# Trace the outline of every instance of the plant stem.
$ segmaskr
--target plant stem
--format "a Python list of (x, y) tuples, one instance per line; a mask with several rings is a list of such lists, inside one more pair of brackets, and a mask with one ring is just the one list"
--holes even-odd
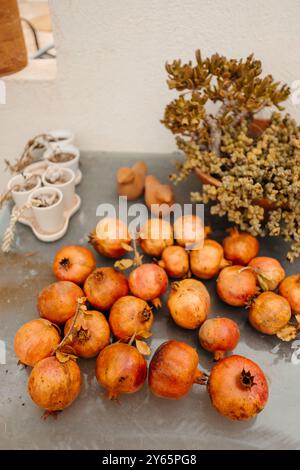
[(86, 309), (85, 303), (86, 301), (86, 297), (82, 297), (77, 299), (77, 302), (76, 311), (74, 315), (72, 323), (69, 330), (68, 331), (62, 340), (59, 344), (54, 350), (52, 354), (53, 356), (56, 352), (57, 351), (62, 349), (62, 348), (65, 344), (67, 340), (73, 332), (74, 330), (75, 325), (80, 312), (85, 309)]

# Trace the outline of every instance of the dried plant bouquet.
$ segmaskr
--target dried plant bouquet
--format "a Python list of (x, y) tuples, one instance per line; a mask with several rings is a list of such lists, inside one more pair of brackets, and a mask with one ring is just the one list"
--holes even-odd
[[(283, 114), (281, 104), (290, 94), (289, 88), (274, 81), (271, 75), (261, 78), (261, 63), (251, 55), (244, 60), (227, 59), (217, 54), (203, 60), (197, 50), (195, 66), (190, 62), (184, 65), (179, 59), (166, 66), (169, 88), (180, 92), (179, 96), (166, 106), (163, 124), (175, 134), (178, 147), (186, 156), (185, 162), (178, 165), (178, 174), (171, 177), (174, 182), (178, 182), (188, 176), (191, 171), (196, 171), (203, 184), (201, 192), (191, 194), (192, 201), (197, 202), (211, 203), (211, 213), (220, 216), (226, 215), (229, 221), (256, 236), (282, 236), (292, 244), (287, 258), (292, 262), (300, 253), (300, 128), (290, 116)], [(276, 107), (277, 109), (268, 120), (255, 119), (254, 115), (266, 107)], [(216, 109), (215, 113), (208, 111), (210, 107)]]

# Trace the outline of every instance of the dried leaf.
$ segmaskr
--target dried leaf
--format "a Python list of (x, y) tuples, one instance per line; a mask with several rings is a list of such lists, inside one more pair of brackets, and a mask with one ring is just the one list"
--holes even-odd
[(300, 315), (295, 315), (295, 318), (298, 324), (300, 324)]
[(125, 270), (133, 266), (133, 260), (131, 259), (123, 259), (119, 260), (114, 263), (114, 267), (119, 269), (121, 270)]
[(65, 363), (70, 360), (76, 360), (77, 358), (78, 357), (72, 354), (66, 353), (65, 353), (59, 350), (57, 350), (55, 354), (57, 359), (60, 363)]
[(128, 252), (132, 252), (133, 250), (132, 246), (124, 242), (121, 242), (121, 245), (124, 250)]
[(146, 356), (151, 354), (151, 351), (148, 345), (144, 341), (136, 340), (135, 342), (137, 350), (143, 355), (147, 355)]
[(152, 333), (149, 331), (144, 330), (144, 331), (139, 332), (138, 335), (138, 336), (143, 338), (146, 339), (147, 339), (152, 336)]
[(277, 332), (276, 336), (283, 341), (290, 341), (295, 339), (297, 335), (298, 331), (298, 330), (297, 326), (291, 325), (286, 325), (286, 326), (282, 328), (279, 332)]
[(268, 281), (267, 277), (261, 274), (257, 274), (257, 278), (259, 285), (263, 291), (268, 291), (269, 289), (269, 287), (267, 281)]
[(138, 266), (142, 264), (142, 261), (144, 256), (136, 253), (134, 259), (133, 264), (136, 266)]

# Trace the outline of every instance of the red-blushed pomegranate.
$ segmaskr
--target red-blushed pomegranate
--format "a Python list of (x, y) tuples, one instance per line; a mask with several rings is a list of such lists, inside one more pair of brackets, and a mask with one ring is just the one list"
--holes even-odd
[(126, 253), (126, 252), (131, 250), (130, 246), (131, 240), (128, 230), (127, 225), (118, 219), (108, 218), (103, 218), (97, 225), (94, 231), (90, 235), (90, 242), (98, 253), (104, 256), (112, 258), (116, 258), (120, 257)]
[(147, 301), (152, 301), (156, 306), (160, 306), (159, 298), (166, 290), (168, 286), (168, 278), (166, 273), (163, 268), (162, 268), (156, 264), (146, 263), (141, 265), (136, 268), (130, 273), (128, 281), (129, 283), (129, 288), (133, 295)]
[(238, 343), (240, 338), (240, 332), (237, 323), (228, 318), (218, 317), (216, 318), (206, 320), (202, 325), (199, 331), (199, 340), (202, 347), (206, 350), (214, 354), (214, 359), (217, 361), (223, 358), (225, 353), (226, 352), (234, 350)]
[(300, 315), (300, 274), (294, 274), (296, 275), (291, 275), (287, 277), (283, 280), (279, 286), (279, 294), (287, 299), (291, 307), (292, 311), (295, 315)]
[(170, 223), (163, 219), (157, 218), (151, 218), (144, 224), (140, 231), (140, 243), (142, 250), (146, 253), (151, 256), (156, 257), (160, 256), (164, 249), (168, 246), (173, 245), (173, 229)]
[(203, 247), (196, 250), (191, 250), (190, 255), (190, 265), (192, 273), (197, 277), (201, 279), (210, 279), (217, 275), (219, 271), (230, 263), (224, 259), (223, 249), (221, 245), (217, 242), (213, 240), (208, 239), (204, 241)]
[(249, 321), (254, 328), (263, 333), (270, 335), (274, 335), (288, 323), (291, 317), (291, 308), (287, 300), (283, 297), (272, 292), (262, 292), (253, 302), (249, 310)]
[(70, 405), (76, 399), (80, 392), (81, 380), (80, 370), (76, 362), (70, 359), (62, 363), (54, 356), (43, 359), (36, 363), (30, 374), (28, 384), (29, 395), (36, 405), (50, 412), (61, 411)]
[(89, 275), (84, 284), (84, 291), (88, 300), (93, 307), (99, 310), (106, 310), (110, 308), (117, 299), (128, 294), (128, 283), (124, 274), (111, 267), (104, 267), (96, 269)]
[(51, 284), (43, 289), (38, 296), (38, 310), (41, 317), (57, 324), (63, 324), (76, 313), (77, 299), (84, 296), (82, 289), (74, 283), (69, 281), (60, 281)]
[(200, 217), (192, 214), (188, 214), (177, 218), (174, 223), (174, 237), (179, 245), (187, 248), (187, 249), (195, 247), (201, 247), (203, 243), (205, 237), (205, 233), (203, 223)]
[(134, 334), (137, 339), (143, 337), (143, 333), (150, 332), (153, 321), (153, 315), (152, 310), (145, 300), (132, 296), (124, 296), (116, 301), (111, 308), (109, 316), (109, 324), (114, 337), (120, 340), (127, 341), (131, 339)]
[(188, 254), (184, 248), (178, 245), (173, 245), (165, 248), (162, 254), (161, 260), (159, 261), (159, 265), (164, 269), (169, 277), (176, 278), (182, 278), (188, 274), (189, 268), (189, 258)]
[(168, 309), (175, 323), (179, 326), (186, 329), (194, 329), (199, 328), (206, 319), (208, 315), (210, 307), (210, 296), (206, 288), (202, 282), (194, 279), (185, 279), (181, 281), (177, 281), (172, 284), (167, 303)]
[(268, 291), (272, 291), (276, 289), (285, 276), (285, 271), (279, 261), (274, 258), (268, 257), (256, 257), (251, 260), (248, 266), (252, 268), (257, 275), (257, 279), (260, 286), (263, 290)]
[(144, 358), (135, 347), (132, 346), (125, 343), (115, 343), (108, 346), (101, 351), (96, 362), (96, 376), (98, 383), (105, 388), (109, 399), (116, 399), (119, 395), (124, 393), (128, 394), (137, 392), (144, 385), (147, 375), (147, 364)]
[(220, 360), (212, 369), (208, 382), (208, 390), (212, 404), (217, 411), (222, 415), (233, 420), (243, 421), (254, 417), (265, 408), (268, 398), (268, 386), (266, 378), (263, 372), (257, 364), (249, 359), (238, 355), (233, 355)]
[(230, 261), (234, 264), (241, 265), (247, 265), (252, 259), (256, 257), (259, 251), (259, 243), (257, 239), (251, 235), (245, 232), (239, 232), (236, 228), (232, 228), (230, 234), (230, 235), (223, 240), (223, 244), (224, 254), (225, 258)]
[(81, 246), (71, 245), (69, 246), (64, 246), (57, 252), (53, 262), (53, 272), (58, 281), (70, 281), (79, 284), (83, 284), (88, 275), (96, 268), (96, 261), (94, 255), (86, 248)]
[(21, 326), (16, 333), (14, 339), (14, 350), (16, 355), (21, 363), (32, 367), (39, 361), (51, 355), (51, 354), (60, 342), (60, 335), (56, 326), (49, 321), (44, 319), (34, 319)]
[(206, 384), (206, 374), (200, 371), (198, 367), (199, 360), (197, 351), (187, 343), (171, 340), (162, 344), (155, 352), (150, 364), (148, 381), (151, 392), (158, 397), (172, 399), (180, 399), (187, 395), (194, 384)]
[(217, 280), (217, 292), (220, 298), (226, 303), (232, 306), (244, 306), (257, 294), (256, 280), (256, 276), (251, 269), (237, 265), (222, 268)]
[[(104, 315), (100, 312), (96, 311), (87, 310), (80, 312), (75, 322), (73, 331), (70, 338), (67, 343), (72, 349), (77, 356), (84, 358), (89, 358), (94, 357), (99, 354), (100, 351), (110, 343), (110, 330), (109, 325)], [(73, 323), (73, 317), (66, 322), (64, 329), (64, 334), (67, 335)]]

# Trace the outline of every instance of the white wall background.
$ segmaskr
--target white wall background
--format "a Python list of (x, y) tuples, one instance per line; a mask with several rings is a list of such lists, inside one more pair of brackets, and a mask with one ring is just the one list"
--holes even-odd
[[(25, 79), (12, 77), (7, 82), (7, 105), (0, 105), (0, 160), (16, 158), (29, 137), (50, 128), (66, 127), (76, 131), (78, 145), (83, 149), (126, 151), (168, 152), (175, 149), (173, 136), (159, 123), (165, 105), (174, 94), (167, 90), (164, 66), (165, 61), (180, 57), (184, 59), (192, 58), (195, 49), (201, 47), (204, 56), (217, 52), (233, 57), (243, 57), (253, 51), (264, 62), (264, 72), (273, 74), (276, 79), (289, 83), (300, 78), (299, 28), (300, 10), (300, 0), (294, 0), (156, 0), (50, 0), (58, 59), (56, 78), (47, 80), (38, 77)], [(288, 109), (300, 121), (300, 105), (294, 107), (289, 101)]]

